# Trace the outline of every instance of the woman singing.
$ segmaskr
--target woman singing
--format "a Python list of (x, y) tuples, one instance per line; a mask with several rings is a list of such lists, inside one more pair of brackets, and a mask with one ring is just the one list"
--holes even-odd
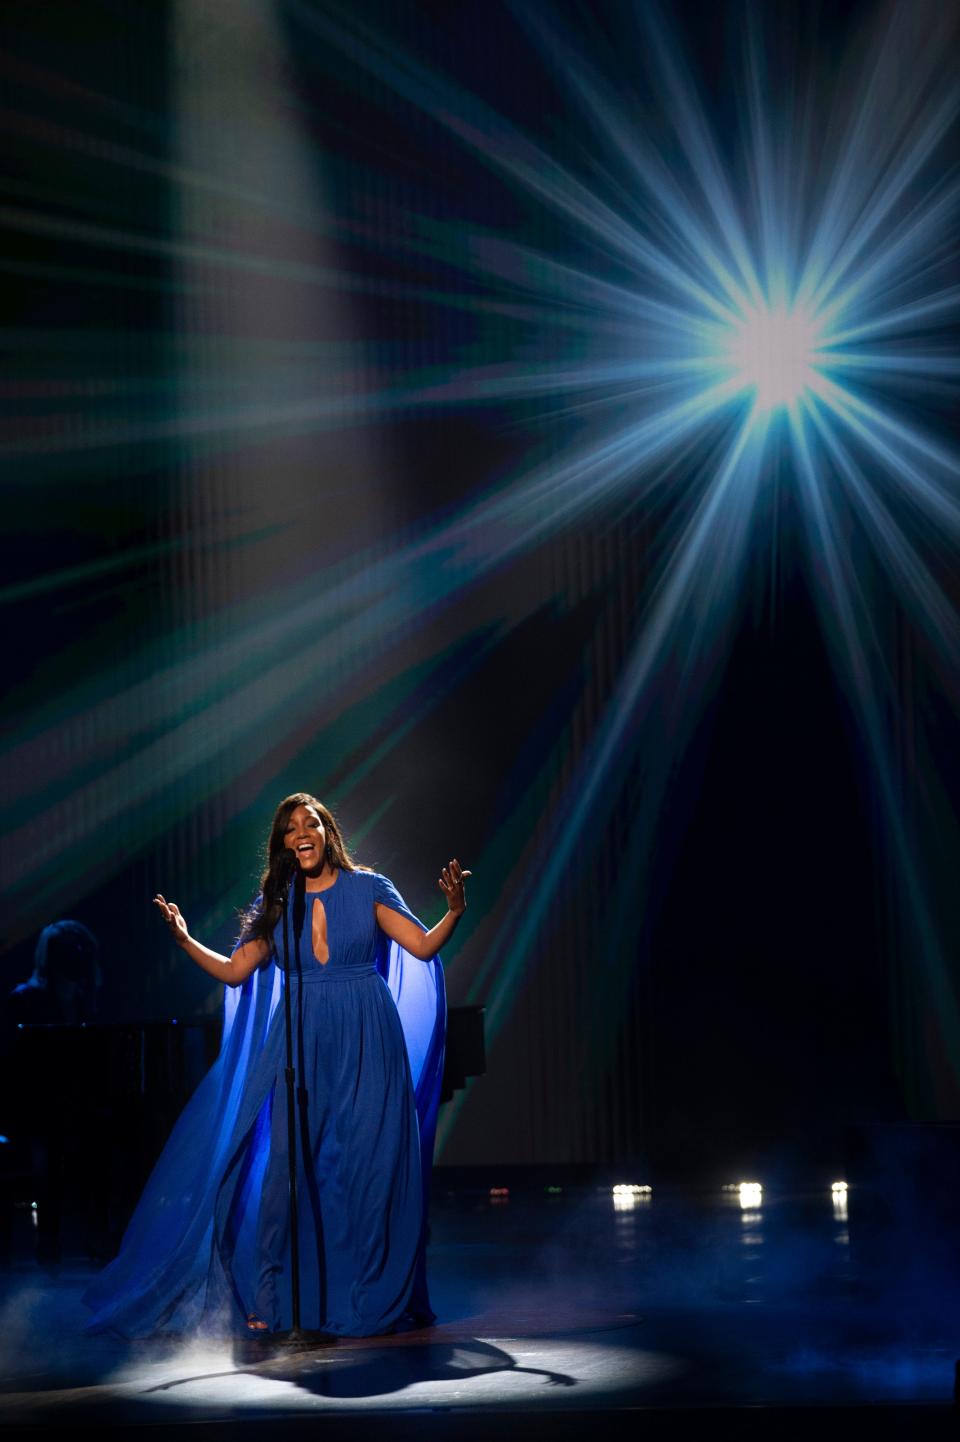
[[(436, 957), (465, 911), (464, 872), (453, 859), (438, 881), (449, 907), (441, 922), (426, 932), (387, 878), (358, 867), (347, 852), (332, 814), (311, 795), (298, 792), (282, 801), (274, 815), (260, 896), (247, 913), (238, 943), (229, 959), (195, 941), (175, 903), (154, 899), (174, 941), (207, 973), (228, 985), (221, 1055), (183, 1113), (148, 1183), (116, 1258), (92, 1284), (85, 1299), (95, 1312), (90, 1328), (140, 1336), (204, 1326), (273, 1331), (291, 1326), (288, 1154), (283, 987), (290, 985), (298, 1091), (297, 1150), (301, 1317), (303, 1327), (343, 1336), (377, 1335), (405, 1321), (431, 1322), (424, 1267), (425, 1209), (442, 1069), (445, 1005), (442, 969)], [(306, 916), (298, 965), (282, 970), (282, 897), (291, 857), (305, 884)]]

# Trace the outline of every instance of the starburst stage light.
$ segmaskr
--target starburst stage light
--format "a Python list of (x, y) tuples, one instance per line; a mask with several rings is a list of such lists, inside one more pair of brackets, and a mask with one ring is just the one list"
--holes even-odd
[(750, 309), (733, 331), (729, 345), (728, 358), (736, 380), (745, 388), (754, 391), (756, 408), (761, 412), (792, 405), (801, 399), (807, 390), (816, 388), (819, 335), (816, 323), (802, 306), (773, 305)]

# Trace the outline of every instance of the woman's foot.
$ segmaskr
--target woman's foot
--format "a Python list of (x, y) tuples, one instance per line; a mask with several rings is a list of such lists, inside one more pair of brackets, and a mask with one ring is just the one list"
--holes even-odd
[(248, 1330), (255, 1332), (263, 1332), (269, 1330), (268, 1323), (263, 1320), (255, 1313), (247, 1314), (246, 1323)]

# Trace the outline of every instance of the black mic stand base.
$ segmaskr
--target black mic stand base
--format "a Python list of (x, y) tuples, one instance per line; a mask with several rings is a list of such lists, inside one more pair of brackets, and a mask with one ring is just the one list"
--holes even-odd
[(340, 1340), (337, 1335), (296, 1327), (281, 1331), (250, 1331), (243, 1340), (243, 1350), (263, 1361), (268, 1356), (307, 1352), (335, 1346)]
[(286, 1349), (308, 1349), (318, 1347), (329, 1347), (337, 1344), (339, 1340), (338, 1336), (320, 1331), (297, 1327), (273, 1334), (273, 1340), (279, 1345)]

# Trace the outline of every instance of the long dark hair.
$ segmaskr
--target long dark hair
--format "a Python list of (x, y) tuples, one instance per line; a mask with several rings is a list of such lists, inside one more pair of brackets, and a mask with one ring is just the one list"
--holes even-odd
[(266, 847), (266, 866), (260, 881), (261, 896), (242, 916), (242, 942), (257, 939), (269, 940), (282, 914), (282, 889), (286, 868), (284, 839), (290, 814), (300, 805), (312, 807), (320, 817), (326, 836), (324, 859), (331, 866), (339, 870), (354, 871), (361, 869), (348, 852), (338, 825), (330, 810), (309, 793), (299, 792), (287, 796), (278, 806), (274, 815)]

